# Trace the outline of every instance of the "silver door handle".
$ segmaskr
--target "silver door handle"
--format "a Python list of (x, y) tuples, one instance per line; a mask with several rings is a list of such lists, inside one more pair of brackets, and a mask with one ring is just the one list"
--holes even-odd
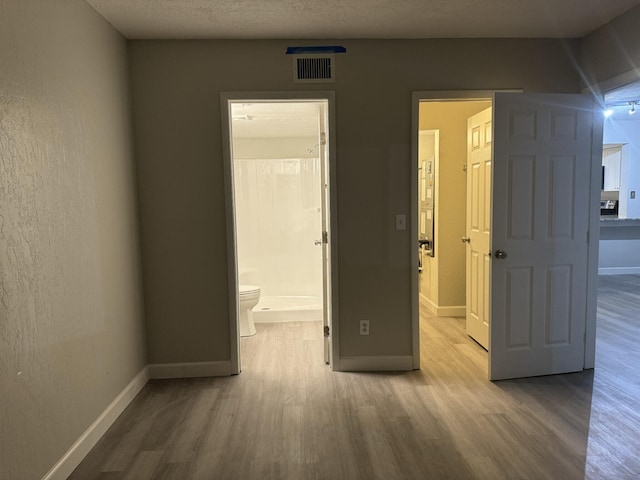
[(494, 254), (495, 258), (500, 259), (506, 259), (508, 255), (506, 254), (508, 253), (502, 250), (496, 250)]
[(461, 240), (464, 243), (470, 243), (471, 240), (470, 237), (462, 237)]
[(322, 244), (322, 240), (315, 240), (314, 243), (315, 246), (320, 245)]

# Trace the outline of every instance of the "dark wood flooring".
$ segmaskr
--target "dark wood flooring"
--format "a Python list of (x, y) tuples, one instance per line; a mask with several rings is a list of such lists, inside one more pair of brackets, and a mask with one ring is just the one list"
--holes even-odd
[(314, 323), (259, 324), (257, 336), (242, 339), (243, 373), (235, 377), (150, 381), (70, 477), (74, 480), (263, 479), (612, 479), (640, 479), (640, 275), (600, 276), (596, 369), (582, 373), (496, 382), (487, 381), (487, 353), (465, 334), (463, 318), (435, 318), (421, 311), (422, 370), (402, 373), (333, 373), (322, 362), (321, 325)]

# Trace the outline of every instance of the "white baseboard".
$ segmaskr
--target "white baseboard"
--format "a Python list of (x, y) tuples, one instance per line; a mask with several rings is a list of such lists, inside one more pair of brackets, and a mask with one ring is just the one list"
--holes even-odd
[(433, 302), (427, 297), (421, 293), (419, 295), (420, 303), (424, 305), (431, 314), (436, 315), (437, 305)]
[(466, 317), (466, 308), (463, 304), (463, 306), (451, 306), (437, 307), (437, 311), (436, 315), (444, 317)]
[(434, 316), (453, 317), (462, 317), (466, 316), (466, 305), (456, 306), (439, 306), (432, 301), (432, 300), (421, 294), (420, 295), (420, 302), (427, 307), (427, 308)]
[(631, 274), (640, 274), (640, 267), (602, 267), (598, 269), (598, 275), (610, 275)]
[(364, 356), (340, 357), (339, 367), (340, 365), (340, 371), (396, 371), (413, 370), (413, 358), (410, 354), (405, 356)]
[(63, 456), (51, 469), (43, 478), (43, 480), (66, 480), (113, 423), (145, 385), (149, 379), (148, 367), (144, 367), (86, 430)]
[(232, 374), (230, 361), (220, 361), (216, 362), (212, 361), (210, 362), (198, 362), (176, 363), (154, 364), (148, 365), (150, 379), (184, 378), (221, 376), (227, 376)]
[(145, 366), (76, 441), (71, 447), (41, 480), (66, 480), (113, 423), (150, 379), (198, 377), (213, 376), (225, 376), (231, 374), (231, 365), (229, 361), (222, 362), (204, 362), (157, 364)]

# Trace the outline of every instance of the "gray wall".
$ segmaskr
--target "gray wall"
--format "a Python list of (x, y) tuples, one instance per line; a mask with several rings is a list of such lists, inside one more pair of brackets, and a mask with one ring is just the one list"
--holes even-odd
[[(297, 86), (291, 82), (291, 58), (284, 54), (286, 47), (310, 43), (306, 41), (131, 41), (130, 47), (145, 279), (145, 297), (150, 363), (229, 360), (228, 298), (222, 145), (219, 95), (221, 91), (283, 91), (332, 89), (336, 91), (340, 340), (341, 356), (411, 355), (411, 319), (410, 278), (413, 267), (409, 231), (394, 230), (394, 214), (410, 212), (411, 91), (420, 90), (521, 88), (531, 92), (578, 92), (580, 78), (574, 68), (578, 42), (545, 40), (444, 40), (398, 41), (335, 40), (314, 43), (344, 45), (349, 53), (337, 56), (337, 82), (331, 85)], [(358, 335), (358, 320), (371, 320), (371, 334), (365, 337)]]
[[(584, 72), (584, 85), (596, 84), (634, 70), (640, 66), (640, 35), (638, 35), (638, 27), (640, 23), (640, 6), (634, 8), (581, 39), (581, 51), (580, 58), (581, 66)], [(634, 80), (640, 79), (639, 74)]]
[(0, 0), (0, 479), (40, 479), (146, 364), (137, 228), (125, 40), (83, 1)]

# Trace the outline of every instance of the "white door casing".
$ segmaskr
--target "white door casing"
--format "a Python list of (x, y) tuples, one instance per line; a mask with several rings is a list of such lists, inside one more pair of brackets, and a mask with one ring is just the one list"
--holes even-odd
[(466, 219), (466, 235), (462, 240), (466, 245), (466, 333), (488, 350), (489, 346), (490, 290), (491, 252), (491, 206), (492, 154), (492, 108), (490, 107), (468, 118), (467, 159), (467, 196)]
[(491, 380), (581, 371), (585, 360), (585, 331), (587, 311), (588, 237), (594, 110), (593, 99), (585, 95), (496, 93), (494, 101), (494, 135), (492, 225), (491, 316), (489, 342), (489, 376)]
[(325, 363), (330, 365), (332, 357), (331, 326), (331, 310), (330, 306), (331, 290), (330, 237), (330, 224), (329, 183), (330, 179), (329, 174), (329, 161), (327, 149), (329, 126), (327, 112), (327, 105), (323, 104), (318, 104), (318, 137), (321, 185), (321, 206), (322, 228), (322, 252), (323, 296), (322, 300), (323, 314), (324, 358)]
[(239, 327), (238, 329), (238, 282), (234, 193), (233, 184), (233, 175), (231, 131), (231, 103), (284, 102), (320, 102), (325, 105), (324, 116), (325, 131), (327, 132), (327, 144), (322, 154), (325, 161), (324, 181), (327, 186), (324, 192), (326, 196), (323, 202), (323, 221), (327, 222), (328, 240), (331, 244), (331, 248), (323, 249), (327, 264), (322, 268), (327, 270), (329, 274), (325, 282), (329, 289), (329, 296), (325, 299), (323, 306), (328, 313), (333, 330), (329, 339), (329, 362), (333, 370), (340, 370), (339, 352), (338, 319), (337, 305), (338, 279), (337, 258), (338, 254), (337, 241), (337, 222), (335, 214), (337, 202), (336, 192), (335, 123), (335, 92), (308, 92), (224, 92), (220, 93), (221, 105), (221, 115), (224, 164), (227, 243), (227, 265), (229, 296), (229, 341), (230, 345), (229, 374), (236, 374), (241, 372)]

